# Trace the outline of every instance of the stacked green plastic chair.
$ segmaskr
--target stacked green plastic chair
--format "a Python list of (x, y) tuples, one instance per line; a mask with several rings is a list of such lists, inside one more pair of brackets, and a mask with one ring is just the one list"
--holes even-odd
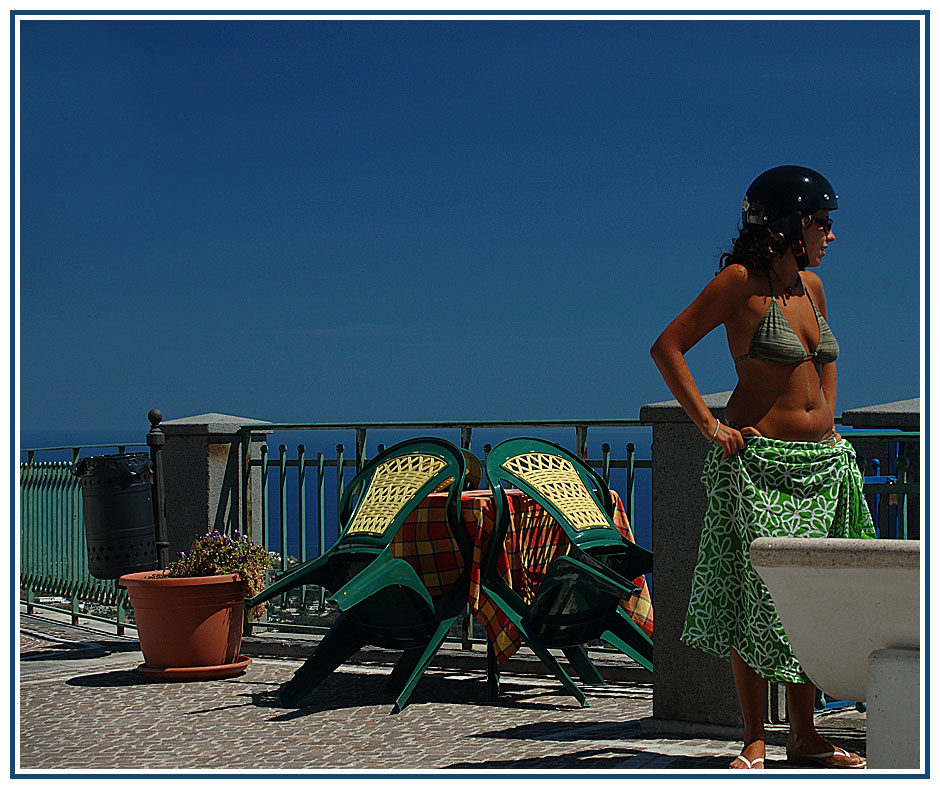
[[(493, 601), (518, 629), (524, 641), (583, 706), (588, 706), (583, 693), (548, 649), (559, 648), (585, 684), (604, 684), (603, 679), (582, 645), (599, 639), (621, 650), (646, 668), (652, 671), (652, 641), (619, 604), (639, 590), (631, 580), (652, 571), (652, 553), (624, 538), (613, 523), (613, 505), (608, 485), (591, 467), (561, 446), (538, 439), (517, 437), (495, 446), (486, 458), (486, 473), (494, 494), (497, 521), (487, 547), (482, 570), (482, 586)], [(531, 600), (527, 601), (498, 575), (497, 562), (509, 524), (509, 511), (504, 486), (517, 488), (535, 500), (563, 530), (569, 542), (568, 553), (555, 556)]]
[[(404, 441), (383, 451), (348, 483), (339, 506), (340, 537), (328, 552), (279, 577), (261, 593), (245, 602), (248, 606), (263, 602), (303, 584), (324, 586), (342, 612), (314, 653), (280, 690), (280, 699), (287, 706), (297, 705), (309, 692), (363, 646), (371, 645), (404, 651), (388, 680), (386, 690), (397, 696), (392, 713), (400, 711), (467, 602), (472, 545), (460, 521), (460, 493), (464, 485), (465, 461), (460, 451), (449, 442), (432, 437)], [(392, 555), (390, 545), (405, 520), (426, 496), (444, 483), (448, 494), (446, 505), (447, 521), (463, 558), (463, 569), (456, 584), (435, 600), (411, 564)]]

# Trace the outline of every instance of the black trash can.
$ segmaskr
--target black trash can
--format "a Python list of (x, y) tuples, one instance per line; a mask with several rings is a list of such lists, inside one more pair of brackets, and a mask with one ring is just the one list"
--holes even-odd
[(100, 579), (116, 579), (125, 574), (155, 569), (158, 565), (153, 516), (151, 475), (152, 461), (146, 453), (130, 453), (119, 455), (107, 455), (82, 458), (72, 465), (70, 472), (81, 479), (85, 531), (90, 575)]

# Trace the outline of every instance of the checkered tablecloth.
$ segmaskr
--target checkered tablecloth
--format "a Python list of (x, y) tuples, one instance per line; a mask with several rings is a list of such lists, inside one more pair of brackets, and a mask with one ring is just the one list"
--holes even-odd
[[(507, 490), (510, 520), (502, 550), (497, 559), (497, 571), (524, 600), (531, 600), (554, 557), (568, 551), (568, 540), (563, 531), (540, 506), (519, 490)], [(446, 493), (429, 495), (402, 526), (392, 545), (393, 554), (408, 561), (424, 579), (432, 596), (442, 594), (455, 583), (463, 567), (463, 560), (458, 546), (447, 528), (445, 509)], [(499, 663), (506, 662), (518, 649), (522, 642), (518, 631), (498, 609), (481, 588), (481, 564), (495, 520), (495, 508), (491, 491), (465, 491), (461, 498), (462, 521), (473, 543), (469, 603), (471, 614), (485, 626)], [(653, 635), (653, 609), (645, 576), (634, 580), (640, 588), (638, 593), (620, 603), (647, 634)], [(633, 543), (634, 539), (622, 502), (616, 492), (610, 491), (615, 505), (614, 522), (620, 532)]]

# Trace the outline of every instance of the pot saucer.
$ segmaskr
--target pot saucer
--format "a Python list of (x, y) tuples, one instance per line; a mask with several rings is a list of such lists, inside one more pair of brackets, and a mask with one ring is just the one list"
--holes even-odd
[(248, 665), (252, 662), (251, 658), (239, 655), (234, 663), (212, 666), (157, 668), (152, 668), (143, 663), (137, 667), (139, 672), (149, 679), (160, 681), (192, 681), (218, 679), (232, 677), (243, 673)]

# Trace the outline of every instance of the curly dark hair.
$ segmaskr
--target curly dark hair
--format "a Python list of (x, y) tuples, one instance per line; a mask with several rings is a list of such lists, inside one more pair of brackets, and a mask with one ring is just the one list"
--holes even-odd
[[(776, 258), (786, 253), (790, 246), (784, 235), (766, 226), (752, 225), (748, 224), (739, 229), (739, 235), (732, 242), (732, 250), (721, 255), (719, 259), (719, 271), (729, 265), (738, 263), (752, 270), (768, 271)], [(802, 221), (804, 228), (812, 221), (811, 216), (805, 216)]]

